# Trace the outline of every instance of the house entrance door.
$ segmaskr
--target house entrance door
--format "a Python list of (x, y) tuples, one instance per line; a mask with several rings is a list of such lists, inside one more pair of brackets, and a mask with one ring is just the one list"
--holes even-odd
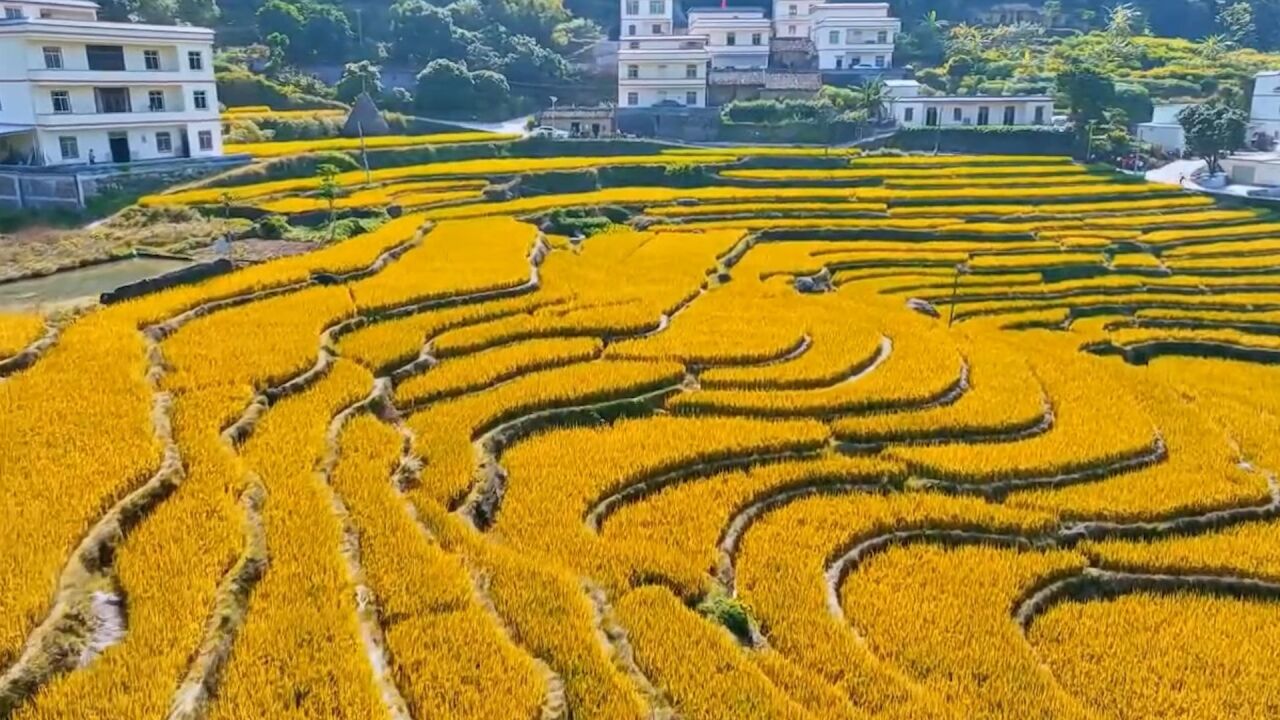
[(109, 136), (109, 144), (113, 163), (127, 163), (131, 161), (131, 154), (129, 142), (127, 134), (123, 133), (111, 133)]

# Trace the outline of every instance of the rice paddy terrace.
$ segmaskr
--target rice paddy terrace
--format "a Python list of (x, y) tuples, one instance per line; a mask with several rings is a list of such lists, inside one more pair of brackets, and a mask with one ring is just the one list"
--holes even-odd
[[(37, 316), (0, 315), (0, 673), (0, 718), (486, 718), (1260, 718), (1280, 715), (1274, 671), (1280, 631), (1280, 220), (1252, 207), (1234, 207), (1047, 157), (852, 156), (821, 165), (799, 151), (741, 148), (666, 155), (458, 161), (343, 175), (345, 208), (400, 204), (406, 212), (374, 231), (342, 243), (48, 324)], [(617, 172), (678, 161), (714, 175), (709, 186), (626, 185), (549, 194), (492, 191), (518, 173)], [(169, 193), (146, 203), (237, 204), (290, 214), (325, 207), (310, 178)], [(557, 235), (545, 218), (554, 210), (600, 207), (631, 217), (584, 239)]]

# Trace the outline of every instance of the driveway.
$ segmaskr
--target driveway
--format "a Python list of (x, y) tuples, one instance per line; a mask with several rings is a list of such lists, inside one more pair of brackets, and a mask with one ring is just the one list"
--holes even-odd
[(1188, 180), (1197, 172), (1206, 169), (1205, 161), (1198, 159), (1191, 159), (1187, 160), (1178, 160), (1159, 168), (1146, 172), (1146, 179), (1151, 182), (1175, 185), (1179, 185), (1184, 177)]

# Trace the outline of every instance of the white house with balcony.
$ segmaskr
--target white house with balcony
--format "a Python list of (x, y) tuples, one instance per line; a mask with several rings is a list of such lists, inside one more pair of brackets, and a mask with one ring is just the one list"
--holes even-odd
[(823, 71), (874, 69), (893, 68), (893, 55), (896, 38), (901, 30), (901, 21), (890, 14), (890, 6), (886, 3), (829, 3), (812, 4), (810, 14), (810, 34), (818, 52), (818, 68)]
[(913, 80), (885, 80), (889, 112), (902, 127), (1050, 126), (1053, 120), (1053, 98), (1049, 96), (952, 96), (923, 94), (921, 84)]
[(98, 4), (84, 0), (0, 0), (5, 15), (0, 21), (0, 164), (57, 165), (96, 163), (120, 163), (182, 157), (212, 157), (222, 155), (218, 102), (213, 67), (213, 31), (203, 28), (104, 22), (97, 20)]
[(628, 38), (642, 36), (672, 35), (674, 31), (675, 6), (676, 0), (622, 0), (621, 25), (621, 40), (625, 42)]
[(710, 60), (706, 36), (684, 35), (624, 37), (619, 50), (619, 71), (618, 86), (619, 106), (623, 108), (680, 106), (689, 107), (706, 107), (707, 73)]
[(712, 68), (741, 70), (766, 68), (769, 64), (771, 21), (765, 17), (763, 8), (715, 8), (701, 7), (688, 10), (688, 30), (690, 35), (706, 36)]
[(1280, 70), (1258, 72), (1255, 76), (1255, 85), (1251, 104), (1249, 129), (1251, 138), (1261, 135), (1269, 137), (1273, 142), (1280, 141)]

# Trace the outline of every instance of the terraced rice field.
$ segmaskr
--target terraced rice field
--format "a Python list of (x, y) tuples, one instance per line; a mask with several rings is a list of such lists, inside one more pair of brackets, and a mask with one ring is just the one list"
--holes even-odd
[[(486, 718), (957, 718), (1262, 718), (1280, 715), (1274, 660), (1280, 617), (1280, 275), (1280, 222), (1265, 212), (1098, 173), (1061, 158), (838, 156), (816, 170), (811, 151), (719, 148), (657, 156), (478, 160), (410, 167), (344, 177), (349, 207), (383, 206), (397, 193), (461, 193), (329, 248), (55, 321), (19, 315), (0, 318), (0, 382), (0, 499), (0, 718)], [(676, 160), (714, 174), (706, 187), (632, 186), (482, 198), (483, 187), (523, 173), (662, 165)], [(626, 207), (632, 219), (583, 239), (540, 230), (549, 210)], [(314, 209), (310, 178), (230, 188), (236, 203)], [(148, 197), (147, 203), (215, 204), (225, 188)]]

